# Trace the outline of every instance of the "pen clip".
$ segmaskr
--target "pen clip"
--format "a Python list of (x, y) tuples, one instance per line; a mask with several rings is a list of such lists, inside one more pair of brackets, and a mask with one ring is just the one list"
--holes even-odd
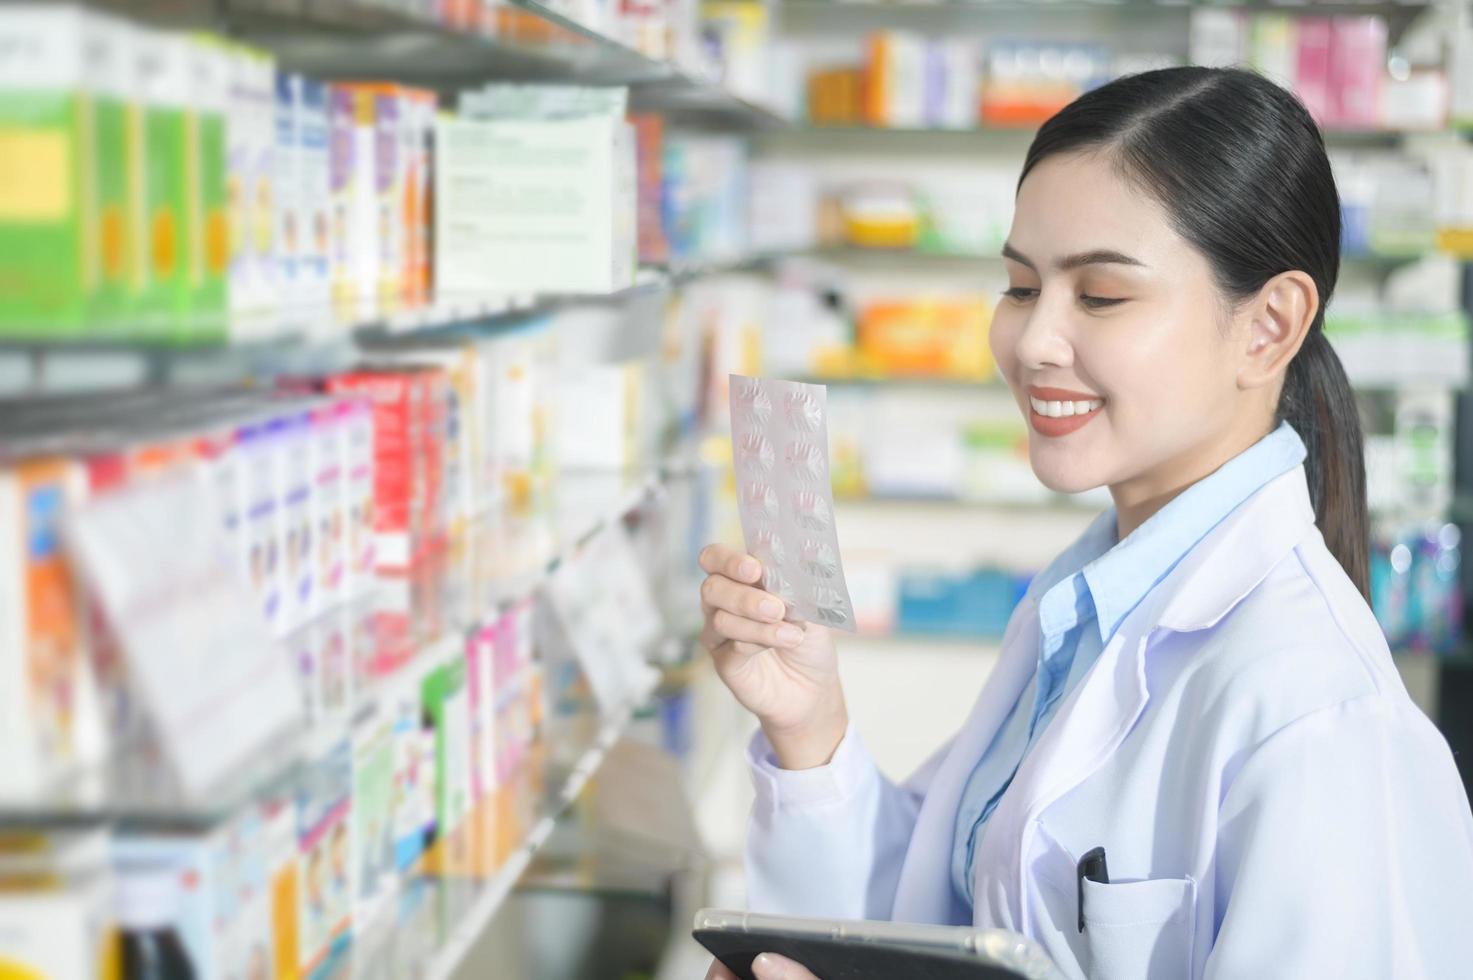
[(1084, 907), (1084, 883), (1085, 879), (1106, 885), (1109, 882), (1105, 849), (1100, 845), (1087, 852), (1079, 861), (1076, 867), (1078, 895), (1078, 932), (1083, 933), (1085, 928)]

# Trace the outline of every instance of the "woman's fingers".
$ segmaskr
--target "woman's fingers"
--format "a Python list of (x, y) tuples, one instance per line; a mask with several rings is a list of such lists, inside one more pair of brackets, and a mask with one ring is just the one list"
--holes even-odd
[(729, 970), (718, 960), (714, 960), (706, 976), (705, 980), (739, 980), (736, 975)]
[(720, 544), (709, 544), (701, 552), (699, 558), (700, 567), (710, 575), (723, 575), (739, 583), (754, 584), (761, 578), (761, 564), (754, 558), (736, 549)]
[(758, 980), (819, 980), (814, 974), (796, 962), (774, 954), (764, 953), (755, 958), (752, 971)]
[(702, 602), (708, 609), (725, 611), (747, 619), (770, 623), (780, 622), (786, 611), (782, 600), (758, 588), (740, 584), (719, 574), (713, 574), (704, 580), (701, 587)]
[(720, 636), (733, 641), (756, 644), (761, 647), (773, 647), (791, 649), (801, 646), (804, 636), (802, 629), (790, 623), (765, 623), (757, 622), (717, 609), (710, 618), (711, 629)]

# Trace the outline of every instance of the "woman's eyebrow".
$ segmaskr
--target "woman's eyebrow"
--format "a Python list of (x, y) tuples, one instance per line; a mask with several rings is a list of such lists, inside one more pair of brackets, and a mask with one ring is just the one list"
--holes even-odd
[[(1145, 263), (1124, 253), (1109, 249), (1097, 249), (1065, 256), (1055, 261), (1055, 268), (1061, 271), (1071, 271), (1088, 265), (1105, 264), (1116, 264), (1145, 268)], [(1002, 256), (1019, 263), (1037, 272), (1037, 267), (1034, 262), (1020, 252), (1009, 243), (1005, 243), (1002, 249)]]

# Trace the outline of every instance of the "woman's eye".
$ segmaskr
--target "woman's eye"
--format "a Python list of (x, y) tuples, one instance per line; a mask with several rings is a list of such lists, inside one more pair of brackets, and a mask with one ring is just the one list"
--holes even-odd
[(1123, 298), (1109, 298), (1084, 295), (1080, 297), (1081, 303), (1089, 309), (1101, 309), (1117, 305), (1125, 301)]
[(1039, 294), (1039, 289), (1024, 287), (1012, 287), (1004, 291), (1003, 295), (1015, 301), (1026, 301), (1034, 298)]

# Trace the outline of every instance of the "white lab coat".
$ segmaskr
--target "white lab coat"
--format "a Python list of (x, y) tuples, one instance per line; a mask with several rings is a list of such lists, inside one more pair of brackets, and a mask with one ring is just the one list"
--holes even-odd
[[(1315, 527), (1304, 472), (1298, 467), (1267, 484), (1207, 535), (1131, 613), (1025, 759), (979, 840), (973, 925), (1018, 931), (1040, 942), (1067, 976), (1107, 980), (1473, 977), (1473, 815), (1444, 738), (1408, 698), (1377, 624)], [(753, 911), (967, 925), (950, 876), (955, 820), (965, 782), (1037, 665), (1038, 617), (1029, 597), (1010, 621), (996, 667), (960, 733), (902, 788), (883, 777), (852, 729), (827, 767), (799, 772), (777, 770), (760, 733), (749, 751), (757, 793), (749, 833), (747, 872)], [(1085, 883), (1085, 932), (1078, 932), (1076, 861), (1094, 846), (1106, 847), (1110, 884)], [(896, 660), (896, 684), (905, 683), (905, 663)]]

